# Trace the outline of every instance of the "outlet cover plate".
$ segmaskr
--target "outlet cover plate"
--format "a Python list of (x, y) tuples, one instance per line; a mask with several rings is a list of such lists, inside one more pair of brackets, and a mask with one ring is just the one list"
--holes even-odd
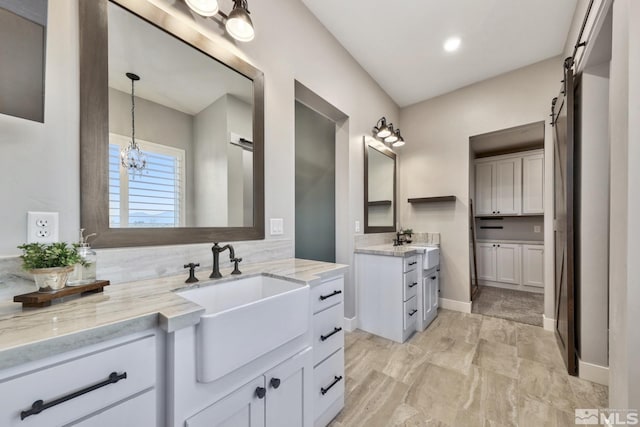
[(270, 221), (270, 235), (282, 235), (284, 234), (283, 223), (283, 219), (281, 218), (271, 218)]
[(27, 213), (27, 243), (53, 243), (59, 241), (59, 212), (30, 212)]

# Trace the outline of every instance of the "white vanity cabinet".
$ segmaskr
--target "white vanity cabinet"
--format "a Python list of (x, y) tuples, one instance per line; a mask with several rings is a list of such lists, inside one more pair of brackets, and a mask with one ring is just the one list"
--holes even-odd
[(391, 340), (402, 343), (417, 330), (418, 313), (417, 288), (419, 284), (418, 271), (418, 258), (415, 254), (403, 257), (356, 253), (358, 305), (358, 323), (360, 329)]
[[(1, 371), (0, 378), (0, 426), (57, 426), (61, 425), (98, 426), (154, 426), (163, 422), (158, 415), (157, 406), (156, 336), (154, 332), (146, 334), (138, 334), (105, 342)], [(31, 413), (32, 405), (38, 406), (39, 401), (44, 407), (40, 413)]]
[(309, 348), (239, 388), (222, 399), (186, 420), (185, 427), (298, 427), (309, 425), (309, 419), (305, 420), (305, 409), (310, 406), (304, 403), (304, 399), (309, 399), (305, 392), (308, 388), (305, 384), (310, 384), (312, 375), (308, 368), (313, 353)]

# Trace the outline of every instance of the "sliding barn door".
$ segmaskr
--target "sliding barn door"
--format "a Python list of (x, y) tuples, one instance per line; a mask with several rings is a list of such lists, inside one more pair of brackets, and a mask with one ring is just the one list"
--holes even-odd
[(554, 219), (555, 271), (555, 305), (556, 324), (555, 333), (569, 374), (576, 375), (577, 371), (575, 344), (574, 267), (574, 242), (573, 205), (574, 193), (573, 189), (574, 157), (574, 78), (572, 68), (572, 60), (568, 59), (565, 63), (565, 77), (562, 91), (553, 104), (554, 146), (554, 196), (555, 200)]

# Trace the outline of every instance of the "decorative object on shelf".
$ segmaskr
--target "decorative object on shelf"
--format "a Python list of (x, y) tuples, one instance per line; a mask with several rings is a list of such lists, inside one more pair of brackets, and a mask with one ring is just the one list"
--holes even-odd
[(96, 233), (94, 233), (84, 236), (85, 229), (80, 229), (80, 237), (78, 251), (81, 258), (80, 262), (75, 264), (73, 272), (68, 279), (67, 286), (77, 286), (92, 283), (96, 281), (96, 274), (97, 254), (90, 246), (88, 242), (89, 238), (96, 236)]
[(69, 275), (74, 269), (74, 265), (82, 261), (76, 246), (70, 246), (63, 242), (49, 244), (37, 243), (25, 244), (17, 247), (24, 252), (20, 257), (23, 262), (22, 266), (24, 270), (28, 271), (33, 275), (40, 292), (55, 292), (65, 287)]
[(205, 17), (212, 18), (216, 15), (220, 15), (227, 31), (233, 38), (239, 41), (246, 42), (253, 40), (255, 36), (255, 32), (248, 8), (247, 0), (234, 0), (234, 5), (232, 11), (227, 15), (220, 11), (217, 0), (185, 0), (186, 4), (196, 13)]
[(412, 198), (408, 198), (408, 203), (425, 203), (446, 202), (455, 202), (456, 200), (456, 196), (437, 196), (435, 197)]
[(142, 172), (146, 167), (147, 163), (145, 154), (141, 150), (135, 139), (135, 101), (134, 82), (141, 79), (138, 75), (129, 72), (125, 74), (131, 81), (131, 106), (132, 127), (131, 140), (129, 144), (121, 153), (121, 163), (124, 168), (135, 173), (133, 175), (134, 177), (136, 172), (142, 174)]
[(395, 147), (399, 147), (405, 145), (405, 142), (402, 136), (401, 137), (400, 129), (394, 129), (393, 124), (388, 122), (388, 125), (385, 117), (381, 117), (373, 128), (372, 131), (374, 137), (388, 145)]
[(37, 308), (48, 307), (54, 301), (68, 296), (80, 294), (82, 296), (103, 292), (103, 288), (110, 285), (110, 281), (96, 281), (91, 283), (72, 287), (65, 287), (58, 291), (54, 292), (33, 292), (14, 296), (13, 301), (22, 303), (23, 307)]

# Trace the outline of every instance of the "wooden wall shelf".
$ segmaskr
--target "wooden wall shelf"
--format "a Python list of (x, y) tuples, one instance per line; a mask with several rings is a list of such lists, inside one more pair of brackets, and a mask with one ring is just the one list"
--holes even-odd
[(456, 196), (437, 196), (439, 197), (434, 197), (414, 198), (410, 198), (408, 199), (408, 203), (425, 203), (448, 202), (455, 202), (456, 200)]
[(392, 201), (390, 200), (382, 200), (378, 201), (372, 201), (368, 202), (368, 206), (390, 206), (392, 205)]

